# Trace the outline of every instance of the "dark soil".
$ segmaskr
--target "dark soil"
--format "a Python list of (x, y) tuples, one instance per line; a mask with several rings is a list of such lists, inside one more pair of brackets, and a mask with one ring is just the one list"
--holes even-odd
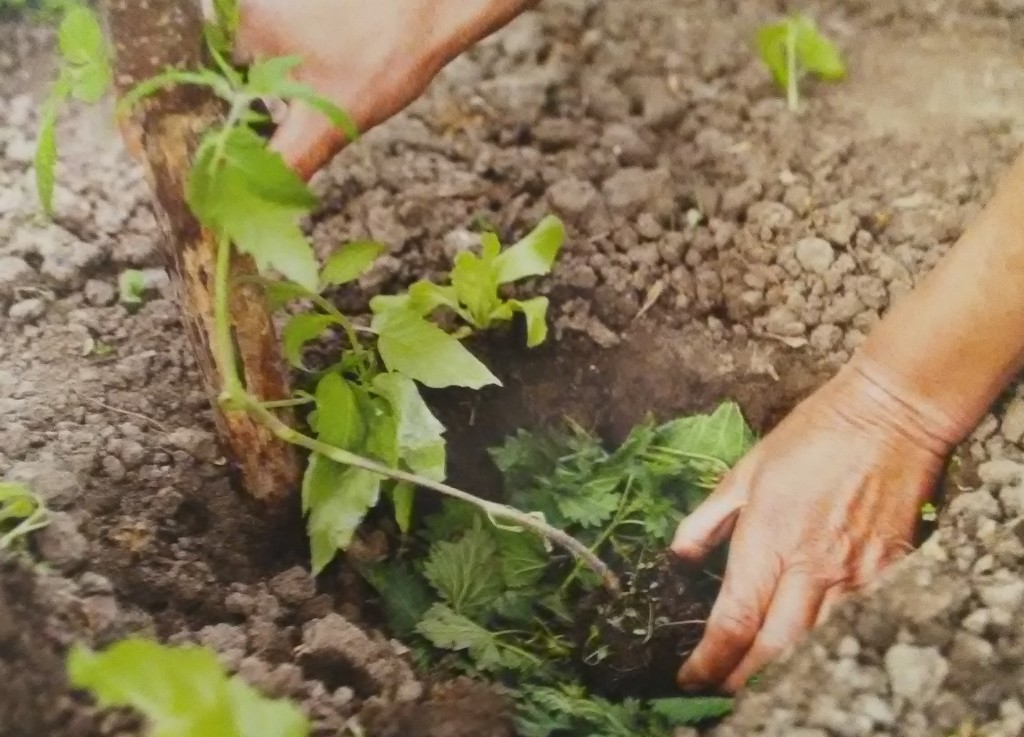
[(654, 698), (675, 695), (675, 674), (699, 641), (704, 631), (706, 620), (719, 587), (719, 580), (706, 573), (692, 571), (668, 555), (659, 555), (641, 563), (623, 579), (624, 595), (613, 598), (602, 590), (582, 602), (577, 614), (579, 620), (579, 655), (583, 676), (588, 686), (596, 692), (611, 698), (639, 697)]
[[(444, 272), (481, 215), (514, 239), (552, 210), (565, 219), (571, 236), (555, 274), (530, 288), (552, 297), (553, 343), (535, 352), (512, 348), (511, 336), (484, 347), (505, 388), (435, 399), (450, 430), (453, 481), (483, 493), (499, 488), (483, 451), (517, 427), (545, 425), (569, 415), (614, 442), (649, 411), (664, 418), (736, 397), (758, 429), (765, 429), (848, 358), (883, 311), (935, 263), (979, 205), (1024, 138), (1018, 111), (1024, 108), (1019, 1), (997, 0), (880, 3), (863, 0), (805, 4), (849, 56), (851, 79), (839, 86), (808, 86), (804, 111), (793, 116), (747, 47), (754, 28), (781, 8), (772, 0), (549, 0), (450, 68), (412, 109), (341, 155), (315, 183), (325, 202), (309, 226), (323, 254), (349, 238), (375, 237), (393, 248), (380, 264), (337, 300), (348, 311), (362, 312), (370, 295)], [(55, 222), (39, 219), (29, 171), (40, 99), (50, 72), (49, 33), (7, 21), (0, 24), (0, 476), (29, 482), (57, 512), (53, 525), (34, 539), (34, 552), (51, 570), (7, 562), (0, 566), (0, 729), (2, 737), (125, 737), (139, 733), (122, 715), (99, 715), (66, 688), (62, 653), (74, 640), (101, 645), (127, 632), (151, 632), (170, 642), (203, 642), (219, 652), (226, 666), (268, 694), (292, 698), (311, 715), (317, 735), (336, 737), (353, 719), (371, 734), (443, 737), (511, 735), (507, 709), (485, 685), (415, 674), (403, 646), (382, 634), (357, 577), (343, 564), (312, 580), (299, 519), (268, 519), (233, 488), (157, 254), (157, 231), (141, 174), (121, 151), (110, 108), (75, 109), (62, 127)], [(940, 734), (959, 719), (994, 725), (985, 735), (1020, 734), (1013, 715), (1022, 712), (1019, 553), (999, 530), (1023, 513), (1004, 468), (974, 499), (972, 512), (936, 542), (937, 556), (833, 621), (747, 701), (721, 733), (811, 737)], [(968, 462), (1021, 460), (1024, 399), (1015, 390), (964, 448)], [(146, 270), (148, 302), (132, 314), (116, 303), (116, 277), (126, 267)], [(957, 677), (927, 679), (944, 668)]]

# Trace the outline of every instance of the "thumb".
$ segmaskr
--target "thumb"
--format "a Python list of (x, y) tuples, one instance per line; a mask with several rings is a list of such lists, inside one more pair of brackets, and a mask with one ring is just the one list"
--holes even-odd
[(284, 120), (275, 132), (270, 143), (271, 149), (279, 153), (288, 165), (307, 181), (337, 153), (346, 143), (345, 137), (332, 123), (327, 117), (301, 101), (296, 101), (291, 104)]
[(731, 474), (725, 478), (716, 490), (690, 514), (683, 519), (678, 527), (670, 547), (673, 552), (681, 558), (694, 564), (699, 564), (717, 546), (726, 540), (731, 534), (740, 510), (744, 507), (746, 496), (742, 487), (734, 481)]

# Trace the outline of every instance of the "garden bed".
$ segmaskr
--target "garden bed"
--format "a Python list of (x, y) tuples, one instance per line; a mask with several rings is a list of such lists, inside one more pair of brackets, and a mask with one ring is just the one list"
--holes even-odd
[[(810, 8), (849, 56), (851, 79), (837, 86), (808, 86), (805, 111), (793, 116), (748, 47), (752, 30), (774, 15), (772, 2), (548, 1), (452, 67), (414, 108), (340, 156), (314, 184), (325, 204), (308, 225), (323, 254), (349, 239), (372, 236), (393, 249), (355, 288), (335, 295), (344, 311), (365, 312), (368, 296), (445, 272), (482, 217), (513, 239), (551, 211), (564, 219), (570, 235), (555, 273), (532, 286), (552, 299), (553, 342), (530, 352), (502, 335), (479, 346), (505, 387), (430, 397), (448, 428), (451, 479), (457, 484), (492, 496), (500, 480), (485, 451), (521, 427), (552, 427), (568, 417), (615, 444), (649, 413), (663, 420), (736, 400), (755, 429), (765, 431), (846, 359), (881, 313), (945, 252), (1017, 150), (1024, 89), (1012, 3), (877, 4), (850, 0)], [(155, 226), (140, 173), (120, 150), (108, 111), (77, 110), (63, 127), (55, 222), (39, 220), (30, 174), (37, 106), (49, 74), (49, 34), (7, 20), (0, 24), (0, 380), (0, 476), (27, 481), (57, 513), (34, 545), (47, 570), (0, 564), (0, 730), (3, 737), (136, 734), (132, 716), (99, 714), (65, 685), (62, 655), (74, 640), (101, 645), (140, 629), (169, 642), (200, 641), (263, 692), (296, 700), (312, 716), (317, 734), (338, 735), (353, 717), (373, 736), (512, 735), (508, 706), (486, 683), (413, 670), (405, 646), (385, 634), (372, 591), (344, 564), (312, 581), (299, 510), (269, 517), (241, 497), (215, 447), (209, 414), (159, 262)], [(1021, 605), (1018, 478), (1022, 399), (1010, 396), (962, 451), (970, 466), (982, 461), (987, 485), (958, 502), (939, 536), (871, 594), (846, 607), (742, 701), (722, 735), (929, 734), (998, 722), (982, 735), (1020, 732)], [(126, 268), (145, 269), (147, 300), (136, 313), (117, 303), (116, 278)]]

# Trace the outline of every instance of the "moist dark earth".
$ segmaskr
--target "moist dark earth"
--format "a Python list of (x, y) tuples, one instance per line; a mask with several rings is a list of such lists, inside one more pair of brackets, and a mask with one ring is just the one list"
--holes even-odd
[[(567, 248), (554, 274), (529, 288), (553, 299), (554, 341), (531, 353), (502, 337), (483, 347), (505, 388), (436, 398), (450, 429), (453, 480), (487, 494), (495, 488), (482, 450), (516, 428), (573, 418), (614, 441), (650, 411), (663, 418), (735, 398), (763, 432), (847, 359), (876, 321), (950, 246), (1016, 152), (1022, 140), (1024, 5), (1018, 0), (812, 2), (804, 6), (848, 55), (850, 78), (838, 86), (806, 85), (803, 111), (792, 115), (749, 49), (753, 30), (785, 9), (781, 2), (664, 0), (549, 0), (449, 67), (423, 100), (337, 158), (314, 183), (324, 205), (308, 225), (322, 254), (351, 238), (372, 237), (390, 245), (388, 256), (337, 302), (348, 311), (363, 312), (368, 296), (443, 273), (483, 217), (511, 240), (553, 211), (569, 225)], [(160, 263), (157, 231), (142, 175), (119, 147), (111, 106), (73, 110), (62, 126), (55, 220), (39, 218), (30, 170), (40, 101), (52, 66), (48, 31), (8, 17), (0, 31), (0, 476), (28, 482), (56, 512), (53, 524), (33, 539), (36, 566), (8, 560), (0, 564), (0, 730), (3, 737), (126, 737), (140, 733), (131, 716), (97, 713), (63, 681), (63, 652), (75, 640), (100, 646), (130, 632), (149, 632), (171, 643), (201, 641), (218, 651), (227, 665), (269, 695), (293, 697), (311, 715), (317, 735), (338, 735), (357, 722), (372, 736), (484, 737), (514, 734), (505, 704), (486, 684), (413, 672), (402, 644), (383, 635), (359, 579), (339, 564), (315, 581), (309, 575), (300, 518), (267, 518), (237, 491), (214, 441), (211, 419)], [(977, 477), (944, 511), (936, 534), (878, 584), (844, 607), (739, 700), (738, 710), (714, 734), (800, 737), (953, 734), (998, 737), (1024, 733), (1024, 396), (1014, 387), (960, 452)], [(134, 313), (117, 304), (116, 277), (126, 268), (144, 269), (149, 299)]]

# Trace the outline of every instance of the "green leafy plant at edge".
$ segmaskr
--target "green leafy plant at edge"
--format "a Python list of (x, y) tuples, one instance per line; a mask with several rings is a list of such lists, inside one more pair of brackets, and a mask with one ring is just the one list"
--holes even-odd
[(95, 652), (81, 645), (74, 646), (68, 655), (67, 670), (71, 685), (91, 692), (101, 707), (130, 707), (140, 712), (147, 720), (149, 737), (305, 737), (310, 733), (307, 719), (297, 707), (286, 701), (266, 699), (238, 677), (228, 677), (212, 650), (194, 646), (168, 647), (143, 638), (130, 638), (121, 641), (101, 652)]
[(48, 525), (50, 521), (50, 514), (42, 499), (25, 485), (18, 482), (0, 482), (0, 551), (11, 550), (23, 553), (29, 534)]
[(798, 110), (800, 98), (799, 87), (800, 79), (806, 74), (813, 74), (826, 81), (841, 81), (846, 75), (846, 68), (841, 55), (835, 45), (827, 38), (821, 34), (813, 20), (802, 14), (796, 14), (782, 20), (761, 27), (756, 34), (756, 46), (758, 54), (770, 71), (777, 84), (786, 91), (789, 108), (794, 112)]
[[(421, 399), (416, 383), (435, 388), (457, 386), (476, 388), (499, 383), (496, 377), (459, 342), (474, 331), (524, 315), (529, 346), (545, 339), (547, 299), (505, 300), (498, 292), (502, 285), (548, 272), (564, 238), (564, 228), (556, 218), (546, 218), (530, 235), (504, 251), (495, 235), (485, 233), (480, 254), (460, 254), (447, 285), (417, 282), (406, 295), (374, 298), (372, 325), (359, 329), (319, 294), (322, 289), (355, 280), (384, 248), (364, 241), (341, 248), (321, 269), (298, 221), (318, 203), (306, 185), (253, 129), (269, 120), (253, 106), (260, 99), (302, 100), (325, 115), (352, 141), (359, 133), (345, 112), (290, 76), (301, 60), (296, 57), (265, 58), (242, 72), (229, 65), (222, 52), (230, 48), (238, 18), (237, 4), (230, 0), (215, 3), (216, 21), (206, 27), (207, 46), (217, 69), (169, 70), (141, 83), (120, 101), (123, 110), (163, 88), (176, 85), (206, 86), (228, 109), (223, 125), (204, 134), (188, 177), (188, 202), (195, 215), (218, 239), (214, 297), (215, 340), (213, 350), (222, 377), (222, 405), (230, 411), (246, 411), (281, 439), (311, 451), (301, 493), (316, 573), (349, 544), (361, 520), (385, 493), (391, 499), (399, 526), (407, 530), (411, 519), (413, 490), (421, 486), (476, 505), (489, 519), (532, 531), (572, 551), (615, 589), (618, 578), (588, 548), (537, 515), (482, 499), (444, 483), (443, 429)], [(264, 402), (248, 393), (239, 377), (228, 308), (232, 248), (253, 257), (270, 300), (280, 305), (294, 299), (309, 299), (319, 310), (294, 316), (283, 331), (284, 354), (299, 367), (302, 347), (329, 329), (340, 328), (348, 343), (338, 363), (318, 376), (314, 393), (304, 392), (282, 402)], [(98, 21), (89, 10), (77, 5), (66, 14), (60, 30), (63, 63), (41, 129), (36, 160), (40, 196), (47, 210), (51, 208), (55, 156), (54, 129), (57, 107), (72, 94), (87, 101), (100, 98), (110, 79), (108, 56)], [(279, 407), (315, 404), (309, 419), (315, 438), (290, 427), (274, 413)], [(427, 318), (444, 307), (465, 323), (452, 334)]]

